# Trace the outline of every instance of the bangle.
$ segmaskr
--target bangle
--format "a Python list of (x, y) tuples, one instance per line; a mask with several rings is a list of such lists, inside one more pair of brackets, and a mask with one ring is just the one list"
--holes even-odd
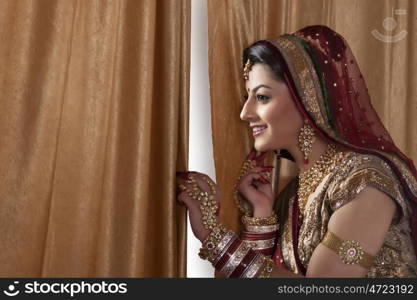
[(240, 276), (242, 278), (253, 278), (259, 271), (259, 270), (262, 266), (266, 258), (262, 255), (258, 253), (255, 257), (251, 264), (248, 266), (246, 270), (244, 270)]
[(244, 242), (250, 246), (253, 250), (261, 250), (270, 249), (274, 247), (275, 245), (275, 238), (272, 239), (264, 240), (253, 241), (255, 240), (243, 240), (243, 242)]
[(238, 241), (238, 238), (233, 232), (229, 231), (218, 245), (214, 251), (213, 250), (212, 259), (209, 259), (213, 266), (215, 266), (220, 263), (221, 258), (225, 255), (228, 250), (231, 249), (232, 245)]
[(241, 220), (244, 225), (255, 226), (263, 226), (274, 225), (278, 223), (278, 219), (276, 214), (274, 212), (271, 216), (267, 217), (251, 217), (244, 215), (243, 215)]
[(268, 232), (264, 233), (260, 233), (244, 231), (242, 233), (242, 239), (247, 240), (256, 240), (254, 241), (260, 240), (264, 240), (274, 238), (276, 238), (277, 235), (277, 231)]
[(218, 245), (226, 235), (228, 231), (226, 229), (223, 225), (220, 224), (212, 229), (210, 232), (209, 236), (204, 240), (201, 248), (199, 254), (200, 258), (205, 259), (210, 259), (208, 260), (214, 259), (213, 255), (214, 250), (216, 249)]
[(242, 261), (243, 259), (247, 254), (251, 248), (244, 243), (240, 243), (236, 250), (233, 253), (229, 258), (226, 264), (221, 268), (220, 272), (224, 274), (225, 274), (228, 278), (231, 274)]
[(261, 278), (269, 278), (273, 270), (274, 265), (274, 261), (270, 258), (265, 258), (265, 262), (261, 268), (258, 276), (256, 277)]
[(224, 252), (223, 252), (221, 256), (219, 256), (216, 262), (217, 263), (212, 263), (216, 270), (220, 272), (221, 272), (222, 269), (229, 260), (230, 258), (234, 253), (237, 249), (242, 243), (237, 237), (236, 240), (235, 238), (231, 244), (226, 247)]
[(242, 276), (242, 275), (249, 267), (253, 262), (259, 254), (256, 252), (252, 250), (249, 250), (245, 257), (243, 258), (241, 262), (234, 270), (230, 275), (229, 277), (234, 278), (238, 278)]
[(262, 226), (249, 225), (245, 225), (245, 230), (252, 233), (267, 233), (271, 232), (276, 231), (279, 229), (279, 225), (277, 224), (274, 225)]

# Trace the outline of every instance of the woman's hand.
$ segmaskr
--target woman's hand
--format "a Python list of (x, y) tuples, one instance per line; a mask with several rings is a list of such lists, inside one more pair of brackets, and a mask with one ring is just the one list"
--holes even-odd
[(267, 167), (263, 166), (263, 160), (265, 156), (265, 152), (257, 156), (254, 155), (254, 151), (253, 149), (246, 160), (253, 161), (252, 166), (241, 178), (238, 184), (238, 191), (248, 202), (252, 204), (255, 217), (267, 217), (272, 215), (274, 202), (273, 192), (271, 182), (271, 173), (274, 167)]
[(196, 172), (184, 172), (182, 173), (177, 173), (178, 191), (179, 189), (178, 198), (178, 202), (185, 204), (189, 212), (190, 224), (194, 234), (201, 242), (205, 240), (209, 234), (210, 231), (204, 223), (210, 216), (204, 215), (205, 220), (203, 220), (203, 212), (200, 206), (201, 204), (197, 197), (193, 197), (192, 194), (207, 192), (208, 197), (213, 199), (209, 202), (209, 206), (213, 207), (217, 207), (215, 213), (210, 215), (214, 216), (214, 221), (218, 223), (218, 219), (220, 206), (220, 191), (218, 187), (211, 179), (211, 178), (204, 174)]

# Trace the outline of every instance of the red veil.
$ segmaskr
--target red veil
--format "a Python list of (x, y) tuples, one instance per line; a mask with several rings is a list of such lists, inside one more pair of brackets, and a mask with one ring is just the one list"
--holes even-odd
[(317, 25), (306, 27), (292, 34), (283, 35), (273, 40), (263, 40), (258, 42), (266, 45), (274, 50), (284, 70), (284, 77), (298, 108), (305, 118), (309, 119), (311, 123), (321, 137), (356, 152), (372, 154), (381, 158), (392, 168), (403, 188), (412, 210), (410, 224), (413, 235), (413, 246), (417, 253), (417, 173), (412, 161), (398, 149), (381, 121), (371, 103), (368, 90), (352, 52), (344, 38), (326, 26)]

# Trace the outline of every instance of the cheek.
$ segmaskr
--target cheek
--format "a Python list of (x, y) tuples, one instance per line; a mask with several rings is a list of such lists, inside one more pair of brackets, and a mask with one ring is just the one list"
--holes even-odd
[(295, 106), (290, 103), (286, 101), (281, 102), (276, 104), (270, 111), (268, 118), (268, 122), (271, 127), (271, 132), (275, 138), (282, 140), (286, 144), (290, 143), (292, 139), (297, 137), (297, 134), (300, 122), (302, 123), (302, 120)]

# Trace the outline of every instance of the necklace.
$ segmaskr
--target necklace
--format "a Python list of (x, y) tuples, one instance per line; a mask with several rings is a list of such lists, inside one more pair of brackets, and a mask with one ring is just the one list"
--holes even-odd
[(298, 202), (300, 213), (300, 219), (304, 214), (306, 205), (309, 195), (314, 192), (317, 187), (326, 175), (330, 173), (334, 168), (339, 160), (343, 152), (337, 148), (335, 144), (329, 144), (326, 150), (314, 164), (314, 165), (307, 170), (299, 174), (299, 185), (297, 193), (298, 197)]

